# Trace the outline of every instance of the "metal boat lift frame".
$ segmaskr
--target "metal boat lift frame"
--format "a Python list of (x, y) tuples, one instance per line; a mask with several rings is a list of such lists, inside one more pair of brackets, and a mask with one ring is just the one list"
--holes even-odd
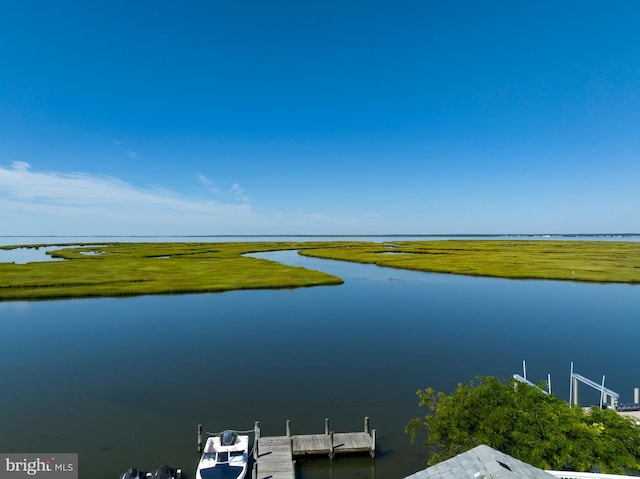
[(578, 383), (579, 381), (601, 392), (600, 399), (600, 408), (607, 404), (607, 400), (608, 396), (611, 400), (610, 406), (614, 409), (616, 408), (619, 398), (619, 394), (614, 391), (609, 389), (604, 386), (605, 382), (605, 375), (602, 376), (602, 383), (599, 384), (573, 371), (573, 362), (571, 362), (570, 402), (569, 404), (578, 405)]
[(548, 374), (548, 383), (547, 381), (548, 390), (544, 390), (537, 385), (533, 383), (526, 378), (526, 363), (523, 359), (523, 376), (517, 374), (513, 374), (513, 378), (520, 382), (527, 384), (538, 389), (547, 395), (551, 394), (551, 378)]
[[(579, 374), (574, 372), (573, 362), (571, 362), (570, 386), (569, 399), (569, 403), (573, 405), (578, 405), (578, 382), (581, 382), (601, 392), (600, 399), (600, 408), (607, 404), (609, 398), (611, 402), (609, 406), (615, 409), (619, 400), (619, 394), (612, 390), (605, 387), (605, 376), (603, 375), (601, 385)], [(518, 381), (540, 389), (544, 394), (551, 394), (551, 378), (549, 373), (548, 377), (548, 390), (545, 390), (527, 379), (526, 368), (526, 362), (523, 360), (523, 375), (513, 374), (513, 378)]]

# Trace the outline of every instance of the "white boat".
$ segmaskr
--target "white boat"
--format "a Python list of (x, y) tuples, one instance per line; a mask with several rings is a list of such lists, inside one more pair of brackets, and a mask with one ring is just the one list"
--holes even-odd
[(246, 474), (248, 463), (249, 435), (238, 435), (234, 431), (228, 430), (217, 436), (209, 437), (206, 442), (201, 459), (198, 465), (196, 473), (196, 479), (244, 479)]

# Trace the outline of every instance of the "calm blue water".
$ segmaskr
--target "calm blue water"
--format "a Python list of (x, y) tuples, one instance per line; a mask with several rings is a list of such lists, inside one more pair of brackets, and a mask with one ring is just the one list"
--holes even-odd
[[(325, 417), (329, 417), (334, 431), (359, 430), (366, 414), (380, 435), (374, 469), (370, 458), (338, 458), (333, 467), (322, 458), (299, 462), (297, 477), (307, 479), (400, 478), (423, 468), (426, 460), (421, 444), (410, 444), (403, 430), (406, 421), (422, 412), (416, 405), (415, 390), (429, 386), (446, 392), (478, 375), (505, 377), (522, 372), (522, 361), (526, 359), (528, 377), (536, 383), (551, 374), (555, 394), (568, 400), (570, 362), (574, 360), (576, 372), (599, 382), (605, 373), (607, 386), (621, 394), (621, 401), (631, 401), (634, 386), (640, 386), (637, 352), (640, 341), (640, 287), (624, 285), (596, 285), (547, 281), (517, 281), (422, 273), (301, 257), (292, 252), (269, 253), (270, 258), (335, 274), (345, 279), (345, 285), (273, 291), (247, 291), (218, 294), (57, 301), (0, 303), (0, 452), (79, 452), (81, 478), (110, 479), (132, 466), (151, 469), (164, 462), (184, 468), (186, 478), (193, 478), (197, 462), (196, 425), (203, 422), (206, 430), (249, 429), (259, 419), (264, 434), (284, 434), (285, 419), (293, 420), (293, 433), (323, 432)], [(579, 394), (583, 405), (599, 402), (599, 394), (582, 386)]]

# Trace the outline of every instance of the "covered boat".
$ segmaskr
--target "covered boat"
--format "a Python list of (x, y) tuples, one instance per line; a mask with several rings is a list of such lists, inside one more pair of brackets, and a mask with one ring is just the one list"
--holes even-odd
[(181, 469), (175, 469), (165, 464), (163, 464), (155, 470), (152, 476), (151, 475), (152, 479), (181, 479)]
[(228, 430), (217, 436), (209, 437), (206, 442), (201, 459), (198, 465), (196, 473), (196, 479), (244, 479), (247, 471), (248, 459), (249, 438), (248, 435), (238, 435), (234, 431)]
[(139, 470), (135, 468), (131, 468), (121, 475), (119, 479), (181, 479), (181, 469), (175, 469), (165, 464), (163, 464), (156, 469), (153, 473)]
[(146, 471), (141, 471), (136, 468), (131, 468), (119, 476), (119, 479), (146, 479), (148, 474)]

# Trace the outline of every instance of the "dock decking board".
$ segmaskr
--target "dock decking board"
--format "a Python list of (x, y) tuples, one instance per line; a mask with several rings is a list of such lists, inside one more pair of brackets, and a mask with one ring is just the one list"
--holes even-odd
[[(333, 450), (334, 454), (343, 453), (371, 452), (373, 447), (371, 434), (363, 432), (353, 432), (349, 433), (335, 433), (333, 436)], [(293, 443), (293, 455), (320, 454), (331, 454), (331, 436), (326, 434), (313, 434), (311, 435), (297, 435), (291, 436)]]
[(370, 434), (362, 432), (352, 432), (348, 433), (334, 433), (334, 452), (338, 453), (365, 452), (371, 452), (375, 446), (373, 443), (372, 437)]
[(289, 437), (283, 436), (277, 436), (273, 437), (260, 437), (258, 440), (258, 447), (257, 464), (254, 476), (254, 479), (294, 479), (294, 472), (293, 459), (291, 451), (291, 441)]
[(291, 437), (293, 444), (293, 455), (316, 454), (329, 454), (331, 445), (330, 442), (330, 436), (323, 434), (312, 434), (308, 435), (296, 435)]

